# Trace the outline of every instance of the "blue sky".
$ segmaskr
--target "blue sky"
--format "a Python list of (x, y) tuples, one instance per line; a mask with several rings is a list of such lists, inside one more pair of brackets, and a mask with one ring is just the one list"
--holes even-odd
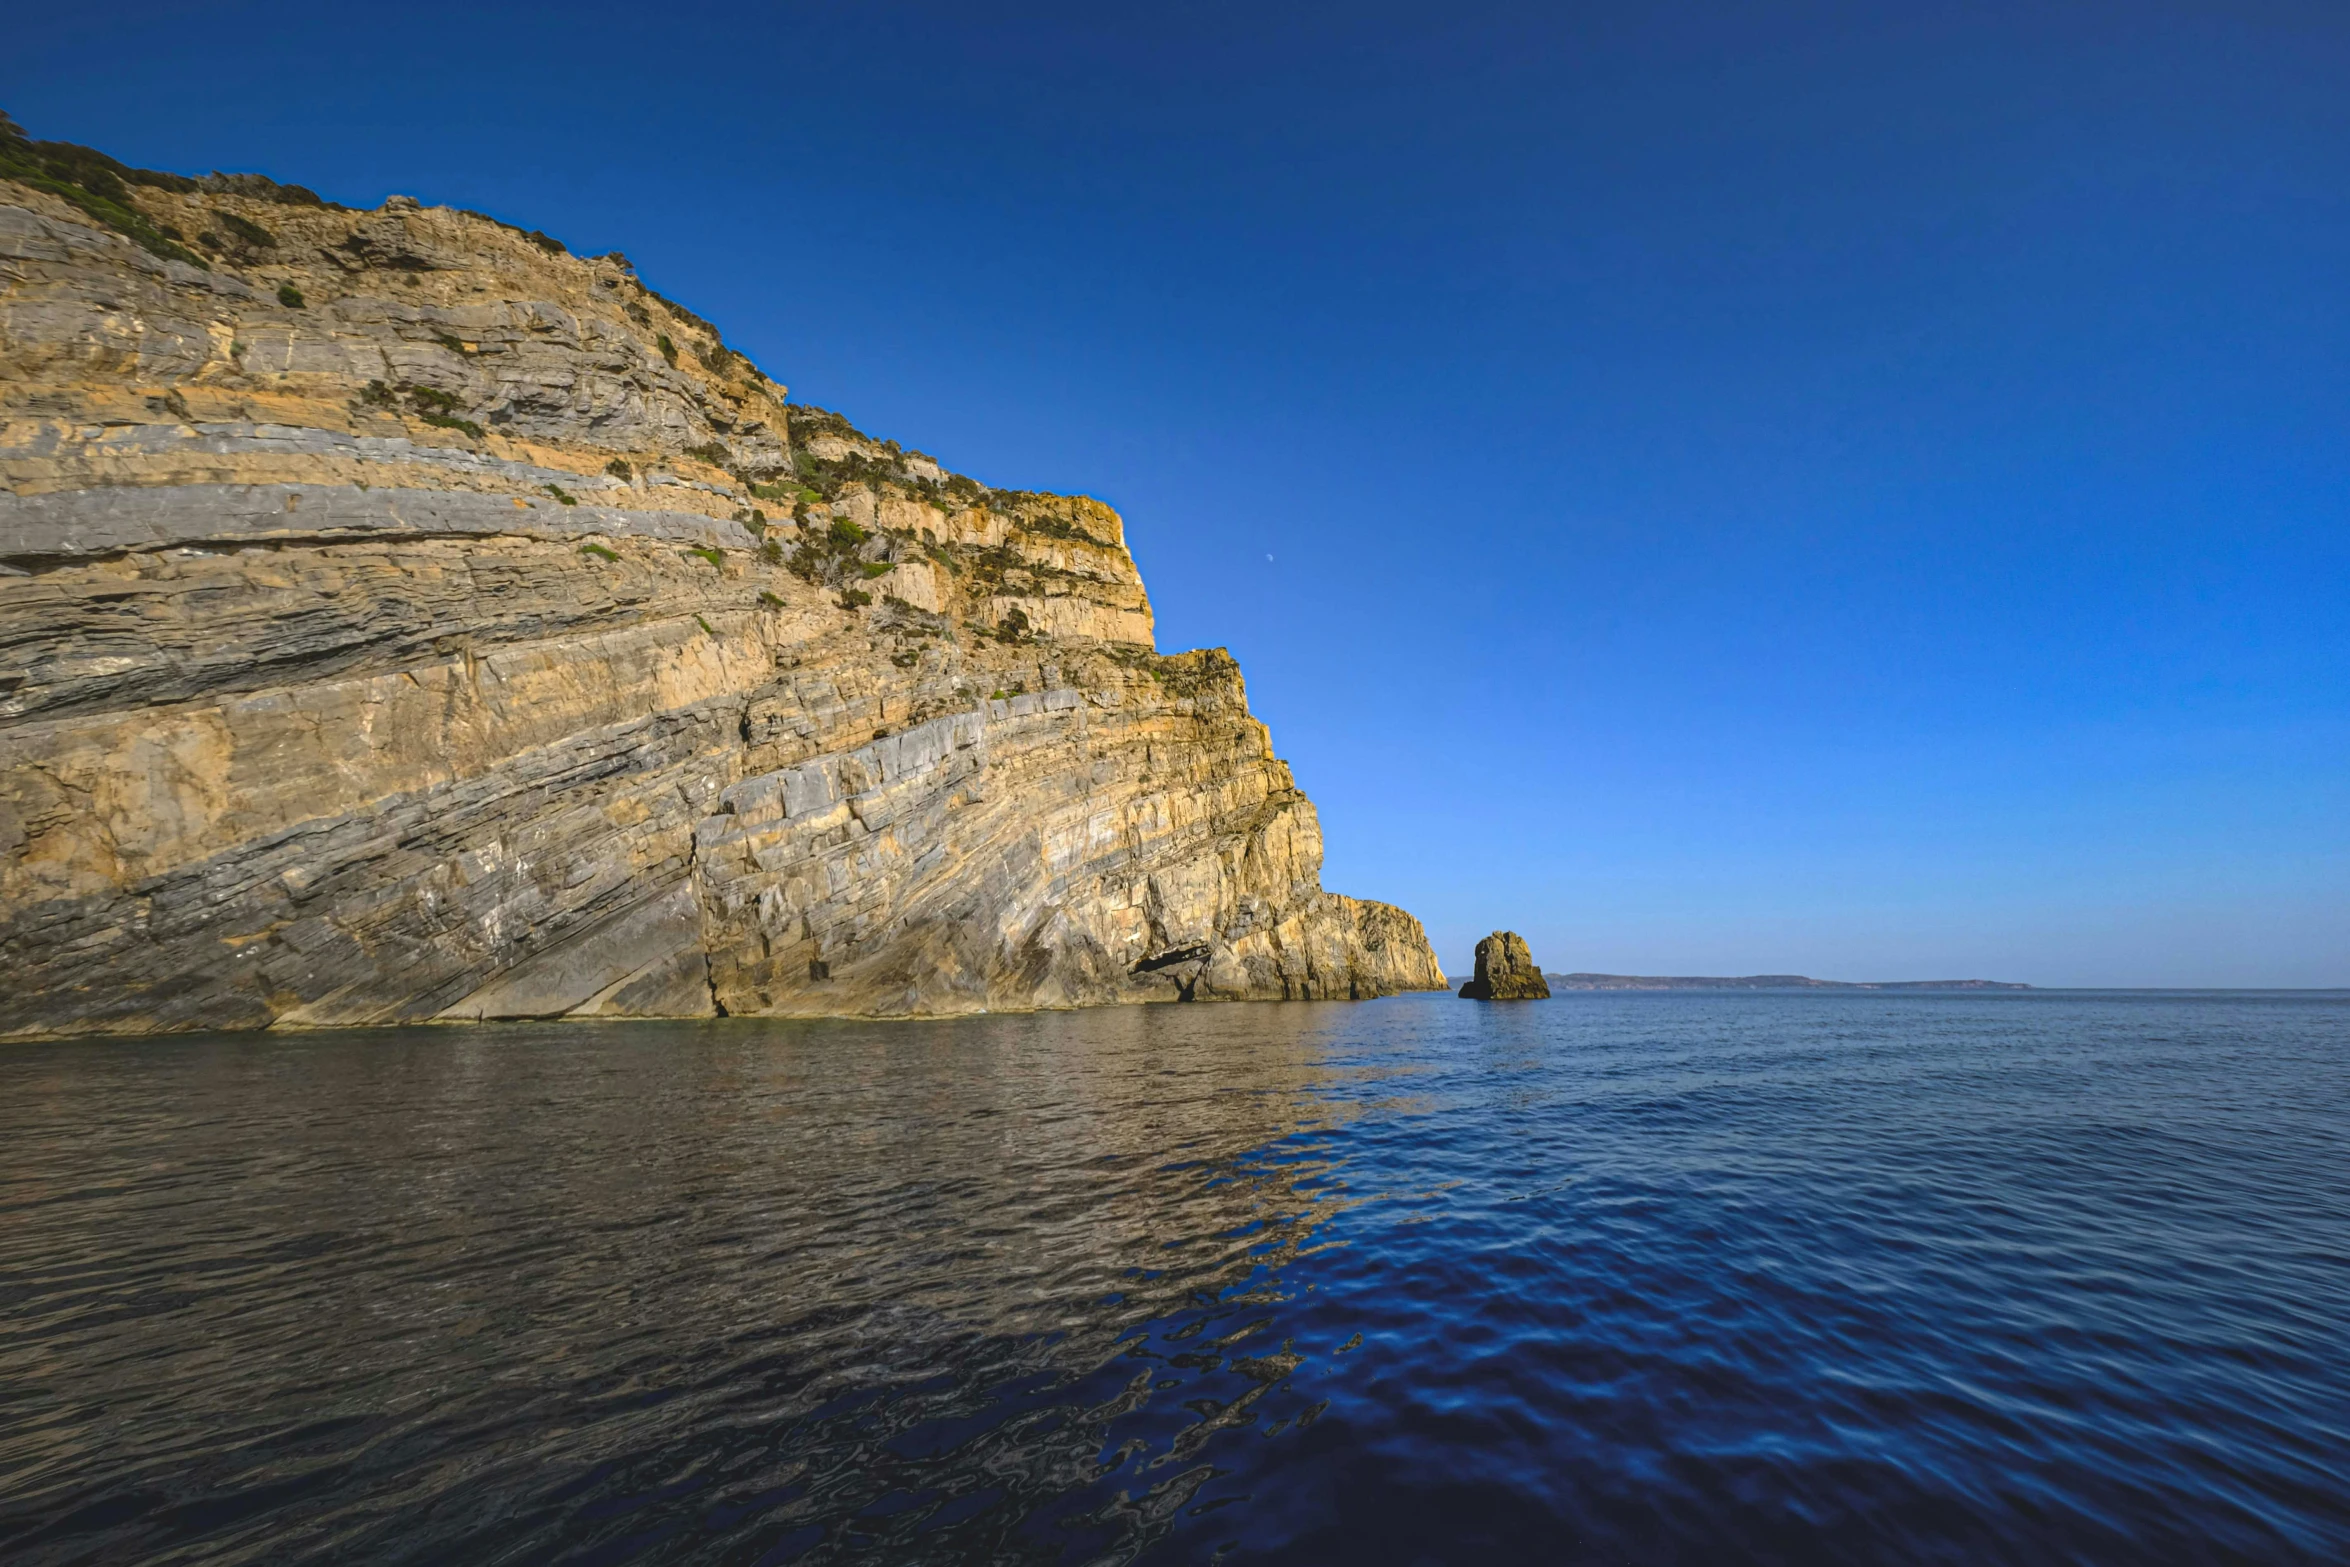
[(1553, 970), (2017, 978), (2047, 985), (2350, 985), (2350, 12), (2331, 4), (2039, 4), (1340, 5), (282, 8), (144, 4), (12, 21), (0, 100), (28, 129), (171, 170), (256, 169), (358, 205), (394, 192), (491, 211), (593, 251), (617, 248), (808, 400), (994, 483), (1094, 493), (1124, 511), (1168, 648), (1226, 644), (1326, 826), (1329, 886), (1413, 908), (1452, 967), (1487, 928), (1516, 927)]

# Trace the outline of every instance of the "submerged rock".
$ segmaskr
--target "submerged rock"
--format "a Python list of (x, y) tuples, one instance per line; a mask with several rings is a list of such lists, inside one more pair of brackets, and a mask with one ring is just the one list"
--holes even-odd
[(1526, 941), (1515, 932), (1495, 931), (1476, 946), (1474, 977), (1463, 985), (1458, 994), (1467, 999), (1488, 1000), (1549, 999), (1550, 989), (1540, 969), (1534, 965)]

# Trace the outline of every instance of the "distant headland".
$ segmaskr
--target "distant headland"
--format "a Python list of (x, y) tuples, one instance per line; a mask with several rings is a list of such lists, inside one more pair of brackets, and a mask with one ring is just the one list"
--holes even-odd
[(1968, 990), (1985, 991), (2024, 991), (2034, 988), (2027, 984), (1976, 979), (1928, 980), (1888, 982), (1841, 982), (1796, 975), (1757, 975), (1738, 977), (1684, 976), (1635, 976), (1591, 973), (1545, 974), (1553, 989), (1576, 990), (1754, 990), (1809, 989), (1879, 991)]

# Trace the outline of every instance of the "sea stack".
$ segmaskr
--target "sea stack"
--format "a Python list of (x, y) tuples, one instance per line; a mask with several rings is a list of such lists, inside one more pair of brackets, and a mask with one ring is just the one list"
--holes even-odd
[(1550, 990), (1540, 969), (1533, 963), (1527, 943), (1515, 932), (1495, 931), (1476, 946), (1474, 977), (1463, 985), (1458, 994), (1464, 998), (1490, 1001), (1550, 998)]

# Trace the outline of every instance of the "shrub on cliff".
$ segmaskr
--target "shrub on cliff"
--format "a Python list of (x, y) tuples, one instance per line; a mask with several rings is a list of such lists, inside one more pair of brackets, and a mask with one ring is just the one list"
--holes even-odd
[[(403, 383), (397, 391), (406, 396), (412, 416), (428, 426), (457, 430), (479, 440), (484, 434), (482, 426), (470, 419), (457, 415), (455, 410), (463, 406), (462, 399), (439, 389)], [(393, 393), (379, 381), (371, 381), (357, 400), (371, 406), (396, 409)]]
[(213, 217), (237, 239), (246, 245), (257, 248), (274, 248), (277, 243), (275, 236), (261, 225), (230, 211), (215, 209)]
[(307, 187), (280, 183), (266, 176), (251, 173), (233, 174), (218, 172), (196, 179), (147, 171), (136, 171), (139, 183), (156, 185), (175, 190), (201, 190), (209, 193), (234, 195), (292, 206), (324, 207), (340, 211), (352, 210), (337, 203), (327, 202)]
[(208, 270), (210, 264), (138, 210), (128, 188), (135, 184), (178, 190), (196, 189), (196, 182), (183, 176), (130, 168), (96, 150), (68, 143), (31, 141), (13, 120), (0, 111), (0, 176), (57, 196), (156, 255)]
[(1073, 523), (1048, 513), (1044, 515), (1024, 514), (1018, 517), (1017, 524), (1021, 531), (1033, 535), (1080, 543), (1103, 549), (1111, 548), (1107, 541), (1098, 538)]
[(474, 209), (457, 209), (460, 215), (490, 223), (507, 232), (525, 240), (550, 255), (568, 255), (568, 249), (562, 242), (538, 230), (526, 229)]

